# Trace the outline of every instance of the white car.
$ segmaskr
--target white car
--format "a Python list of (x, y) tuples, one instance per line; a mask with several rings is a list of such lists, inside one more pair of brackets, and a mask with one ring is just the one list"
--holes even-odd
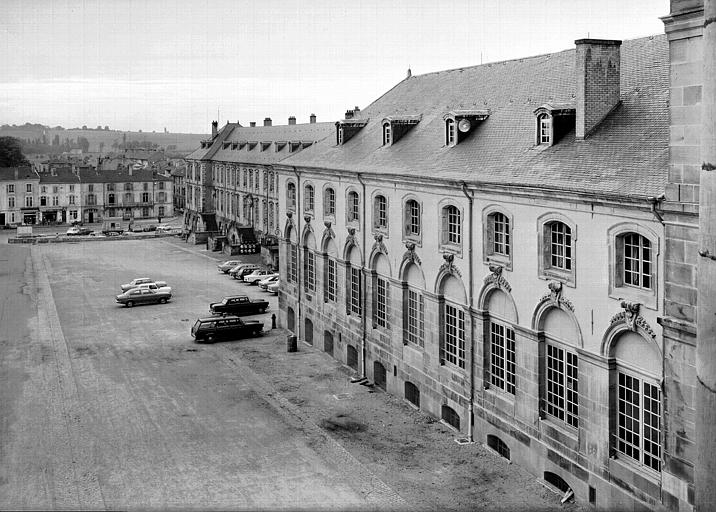
[(141, 284), (155, 283), (155, 280), (150, 278), (143, 277), (141, 278), (136, 278), (128, 283), (120, 285), (123, 292), (134, 288)]
[(259, 281), (271, 275), (275, 274), (274, 272), (267, 270), (257, 269), (248, 274), (243, 277), (243, 282), (250, 284), (255, 284)]
[(144, 289), (148, 289), (152, 290), (156, 292), (162, 291), (171, 294), (173, 289), (164, 281), (156, 281), (151, 283), (144, 283), (137, 286), (134, 288)]
[(267, 290), (267, 287), (271, 284), (279, 280), (280, 278), (278, 273), (271, 275), (263, 279), (258, 282), (258, 287), (264, 290)]
[(280, 285), (280, 280), (268, 285), (267, 290), (268, 291), (274, 294), (278, 294), (279, 289)]

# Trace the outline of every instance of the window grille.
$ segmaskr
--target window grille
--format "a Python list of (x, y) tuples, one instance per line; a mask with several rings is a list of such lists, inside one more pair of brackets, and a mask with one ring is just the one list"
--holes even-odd
[(451, 304), (445, 304), (444, 349), (444, 361), (464, 369), (465, 367), (465, 327), (464, 312)]
[(422, 348), (424, 345), (424, 300), (422, 295), (415, 290), (409, 289), (407, 295), (408, 295), (407, 308), (407, 322), (405, 333), (405, 342), (414, 344)]

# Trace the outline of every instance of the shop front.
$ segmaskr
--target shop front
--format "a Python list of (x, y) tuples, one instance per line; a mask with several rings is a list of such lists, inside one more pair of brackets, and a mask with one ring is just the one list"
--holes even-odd
[(39, 215), (40, 215), (39, 208), (35, 207), (26, 207), (21, 209), (22, 223), (26, 225), (33, 225), (37, 223)]

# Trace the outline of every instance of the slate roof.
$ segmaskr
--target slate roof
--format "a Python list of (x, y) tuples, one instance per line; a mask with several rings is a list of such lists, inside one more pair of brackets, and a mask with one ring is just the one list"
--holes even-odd
[(150, 169), (145, 169), (133, 170), (131, 176), (127, 170), (110, 170), (104, 169), (99, 171), (93, 168), (88, 168), (84, 167), (79, 169), (81, 183), (113, 183), (136, 182), (166, 181), (171, 183), (172, 177), (161, 175)]
[(60, 167), (55, 169), (55, 175), (52, 175), (52, 172), (43, 172), (39, 173), (40, 181), (41, 184), (50, 183), (79, 183), (79, 176), (72, 172), (71, 168)]
[[(21, 166), (23, 167), (0, 167), (0, 181), (32, 180), (37, 180), (39, 178), (36, 172), (30, 167)], [(15, 176), (15, 172), (17, 169), (18, 175), (17, 179)]]
[[(574, 49), (551, 54), (438, 72), (406, 78), (359, 113), (357, 118), (369, 120), (368, 124), (342, 146), (336, 146), (335, 137), (328, 137), (318, 144), (284, 160), (281, 164), (358, 172), (443, 178), (449, 180), (555, 189), (621, 196), (656, 196), (664, 191), (667, 178), (669, 127), (668, 122), (668, 45), (665, 35), (623, 41), (621, 48), (621, 104), (584, 141), (575, 141), (574, 128), (552, 147), (535, 149), (535, 109), (545, 104), (573, 104), (576, 87)], [(459, 109), (490, 109), (490, 116), (455, 147), (445, 147), (443, 114)], [(392, 146), (382, 146), (381, 121), (388, 116), (423, 114), (421, 121)]]
[[(290, 142), (307, 142), (314, 143), (325, 139), (333, 134), (334, 123), (329, 122), (321, 123), (307, 123), (301, 124), (246, 127), (236, 123), (228, 123), (219, 131), (210, 148), (199, 148), (185, 158), (189, 159), (208, 159), (225, 162), (269, 165), (276, 163), (295, 153), (290, 151)], [(228, 148), (224, 149), (224, 143), (240, 142), (247, 143), (240, 149), (233, 149), (230, 143)], [(270, 143), (269, 147), (262, 150), (262, 143)], [(276, 151), (276, 142), (284, 143)], [(257, 143), (253, 147), (248, 142)], [(306, 151), (311, 147), (299, 150)]]

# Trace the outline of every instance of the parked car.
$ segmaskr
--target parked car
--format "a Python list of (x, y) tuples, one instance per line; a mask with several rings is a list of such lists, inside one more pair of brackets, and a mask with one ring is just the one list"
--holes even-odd
[(153, 224), (148, 224), (150, 225), (145, 225), (142, 227), (142, 231), (147, 232), (155, 231), (157, 230), (157, 226)]
[(210, 313), (215, 314), (248, 315), (262, 313), (268, 309), (269, 305), (268, 301), (261, 299), (250, 299), (248, 296), (242, 295), (224, 297), (221, 302), (212, 303), (209, 305)]
[(277, 281), (268, 285), (267, 290), (268, 291), (274, 294), (278, 294), (279, 289), (280, 285), (280, 280), (277, 280)]
[(164, 281), (156, 281), (152, 283), (144, 283), (137, 286), (136, 288), (143, 289), (148, 289), (156, 291), (163, 291), (167, 292), (171, 294), (173, 289)]
[(67, 230), (66, 235), (71, 236), (80, 236), (89, 235), (93, 233), (93, 230), (88, 228), (78, 226), (74, 226), (72, 227), (71, 227)]
[(171, 292), (159, 290), (156, 291), (148, 288), (134, 288), (116, 296), (116, 303), (124, 304), (128, 307), (132, 307), (136, 304), (159, 303), (166, 303), (171, 297)]
[(237, 266), (241, 264), (242, 262), (238, 260), (228, 260), (216, 266), (219, 272), (227, 273), (232, 269)]
[(275, 273), (263, 279), (258, 282), (258, 287), (264, 290), (267, 290), (267, 287), (271, 284), (279, 280), (280, 278), (279, 274)]
[(261, 280), (267, 277), (277, 275), (275, 272), (268, 270), (262, 269), (258, 269), (246, 274), (243, 278), (243, 282), (250, 284), (257, 284)]
[(235, 316), (225, 316), (221, 317), (201, 318), (196, 321), (191, 330), (192, 337), (198, 342), (205, 341), (210, 342), (221, 339), (235, 339), (250, 336), (258, 336), (262, 333), (263, 327), (263, 323), (256, 320), (243, 320)]
[(143, 226), (139, 224), (135, 223), (132, 223), (129, 228), (129, 231), (134, 233), (143, 231)]
[(121, 287), (122, 291), (124, 292), (133, 288), (141, 284), (149, 283), (153, 283), (155, 280), (145, 277), (136, 278), (129, 282), (130, 283), (122, 284)]
[(228, 272), (232, 277), (236, 279), (243, 280), (243, 276), (253, 271), (261, 268), (261, 266), (257, 264), (252, 264), (242, 263), (233, 268)]

